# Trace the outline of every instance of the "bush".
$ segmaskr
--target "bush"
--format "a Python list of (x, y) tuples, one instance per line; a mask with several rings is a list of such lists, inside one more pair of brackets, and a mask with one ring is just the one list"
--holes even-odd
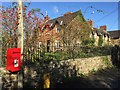
[(103, 40), (102, 36), (99, 37), (98, 46), (102, 46), (103, 42)]
[(61, 59), (61, 55), (58, 53), (50, 52), (52, 53), (45, 53), (45, 59), (48, 60), (60, 60)]
[[(40, 60), (43, 61), (41, 60), (45, 61), (43, 60), (47, 61), (51, 60), (49, 61), (54, 60), (64, 60), (73, 59), (73, 57), (71, 56), (71, 52), (63, 51), (49, 52), (43, 52), (39, 50), (40, 51), (35, 51), (32, 55), (31, 52), (28, 58), (26, 57), (28, 56), (24, 56), (24, 58), (27, 58), (24, 60), (29, 60), (33, 62), (37, 62), (35, 61), (39, 62)], [(77, 58), (85, 58), (99, 56), (103, 56), (110, 55), (110, 48), (108, 47), (98, 47), (86, 46), (84, 47), (77, 47), (77, 49), (75, 49), (72, 53), (74, 55), (74, 59)], [(31, 58), (32, 56), (32, 60)]]
[(102, 56), (103, 63), (107, 66), (111, 66), (110, 61), (109, 61), (107, 56), (103, 57)]
[(82, 45), (87, 46), (93, 46), (95, 42), (95, 40), (93, 39), (86, 39), (88, 40), (84, 40), (82, 43)]
[(43, 60), (65, 60), (69, 59), (69, 54), (68, 56), (67, 52), (49, 52), (45, 53), (43, 57), (39, 57)]

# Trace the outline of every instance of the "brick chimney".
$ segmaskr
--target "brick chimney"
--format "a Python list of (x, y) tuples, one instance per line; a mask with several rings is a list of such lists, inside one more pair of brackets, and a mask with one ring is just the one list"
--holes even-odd
[(94, 21), (93, 20), (89, 20), (89, 18), (87, 22), (88, 24), (92, 29), (94, 26)]
[(101, 26), (100, 25), (100, 29), (103, 31), (106, 31), (107, 30), (107, 26), (105, 25)]
[(48, 22), (50, 19), (48, 15), (44, 17), (44, 22)]
[(72, 12), (68, 12), (63, 15), (66, 16), (70, 14), (72, 14)]

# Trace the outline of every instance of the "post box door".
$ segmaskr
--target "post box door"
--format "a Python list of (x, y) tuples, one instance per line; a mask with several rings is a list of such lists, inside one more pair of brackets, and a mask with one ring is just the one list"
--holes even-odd
[(6, 63), (7, 61), (6, 65), (6, 69), (12, 72), (15, 72), (20, 70), (21, 64), (21, 52), (20, 48), (9, 48), (7, 51), (7, 59)]

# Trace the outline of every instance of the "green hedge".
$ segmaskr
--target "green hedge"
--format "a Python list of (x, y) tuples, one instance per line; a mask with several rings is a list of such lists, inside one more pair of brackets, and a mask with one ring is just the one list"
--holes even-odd
[[(69, 52), (67, 51), (63, 51), (49, 52), (39, 52), (39, 51), (34, 53), (32, 56), (32, 60), (34, 62), (42, 60), (48, 61), (49, 60), (62, 60), (73, 59), (73, 58), (71, 54), (75, 55), (74, 56), (74, 60), (76, 58), (85, 58), (99, 56), (103, 56), (110, 55), (110, 47), (80, 47), (78, 48), (72, 52), (73, 51)], [(28, 58), (28, 60), (32, 61), (31, 60), (31, 59)]]
[[(99, 56), (103, 56), (110, 55), (110, 47), (83, 47), (78, 50), (76, 51), (73, 51), (74, 55), (74, 58), (85, 58)], [(43, 55), (43, 57), (39, 57), (43, 60), (43, 59), (46, 60), (63, 60), (72, 59), (71, 54), (72, 53), (68, 53), (66, 50), (66, 52), (64, 51), (61, 51), (57, 52), (48, 52)]]

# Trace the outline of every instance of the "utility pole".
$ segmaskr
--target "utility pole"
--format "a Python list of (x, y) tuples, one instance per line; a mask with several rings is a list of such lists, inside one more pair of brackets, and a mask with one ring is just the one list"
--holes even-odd
[[(2, 21), (1, 20), (3, 19), (0, 19), (0, 67), (2, 67), (2, 32), (3, 34), (2, 27)], [(2, 2), (0, 0), (0, 6), (2, 6)], [(0, 12), (1, 14), (2, 10), (0, 7)]]
[[(18, 0), (18, 19), (19, 17), (18, 23), (19, 21), (18, 30), (18, 36), (17, 47), (20, 48), (21, 48), (21, 52), (22, 56), (21, 57), (21, 63), (23, 60), (23, 34), (24, 36), (23, 31), (23, 17), (22, 4), (22, 0)], [(23, 70), (22, 72), (23, 68), (22, 67), (24, 66), (21, 65), (21, 69), (19, 73), (18, 74), (18, 89), (24, 88), (23, 87), (23, 72), (22, 74)]]

